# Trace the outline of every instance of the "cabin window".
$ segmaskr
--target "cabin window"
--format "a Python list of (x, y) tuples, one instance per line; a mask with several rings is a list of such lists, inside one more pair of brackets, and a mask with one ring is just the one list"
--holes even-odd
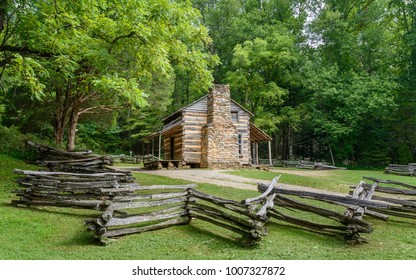
[(238, 147), (239, 155), (242, 155), (243, 153), (243, 143), (242, 134), (238, 134)]
[(238, 122), (239, 120), (238, 112), (231, 112), (232, 121), (234, 122)]

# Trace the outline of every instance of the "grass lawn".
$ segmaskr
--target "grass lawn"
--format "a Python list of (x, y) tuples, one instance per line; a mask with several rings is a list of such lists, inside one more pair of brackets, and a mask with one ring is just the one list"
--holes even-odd
[[(187, 259), (195, 260), (202, 259), (264, 259), (275, 260), (280, 259), (297, 260), (315, 259), (319, 260), (350, 259), (416, 259), (416, 222), (409, 223), (394, 217), (388, 222), (372, 220), (374, 232), (368, 236), (370, 243), (353, 246), (347, 245), (344, 240), (308, 232), (277, 223), (269, 223), (269, 234), (257, 247), (250, 249), (243, 248), (237, 241), (238, 235), (202, 221), (194, 221), (189, 225), (172, 227), (166, 229), (123, 237), (107, 246), (100, 246), (83, 225), (83, 220), (98, 214), (94, 211), (48, 207), (28, 208), (19, 208), (12, 206), (9, 202), (16, 197), (11, 191), (19, 187), (13, 181), (17, 178), (13, 173), (13, 168), (28, 169), (38, 169), (22, 162), (0, 154), (0, 259), (37, 259), (41, 260), (54, 259), (62, 259), (67, 260), (76, 259), (113, 260), (141, 259), (145, 260), (158, 259), (178, 260)], [(346, 191), (345, 185), (357, 183), (363, 175), (382, 177), (382, 172), (364, 171), (336, 171), (328, 177), (312, 178), (301, 176), (282, 176), (282, 182), (301, 184), (340, 191)], [(257, 192), (240, 190), (205, 184), (200, 184), (197, 189), (219, 196), (237, 200), (258, 195)], [(138, 182), (143, 185), (162, 184), (181, 184), (189, 182), (139, 173), (135, 173)], [(240, 175), (268, 179), (276, 175), (269, 172), (243, 170), (235, 172)], [(399, 177), (410, 183), (416, 179)]]
[[(271, 181), (272, 179), (280, 174), (282, 175), (278, 182), (290, 184), (313, 187), (315, 188), (344, 193), (348, 193), (349, 189), (349, 186), (358, 184), (362, 180), (364, 176), (382, 179), (394, 180), (399, 181), (413, 185), (416, 185), (416, 179), (415, 177), (386, 174), (382, 171), (372, 170), (332, 170), (322, 171), (306, 170), (287, 168), (275, 168), (273, 172), (268, 171), (244, 169), (227, 172), (228, 173), (248, 178), (262, 179)], [(290, 174), (290, 172), (295, 172), (302, 173), (302, 175)]]

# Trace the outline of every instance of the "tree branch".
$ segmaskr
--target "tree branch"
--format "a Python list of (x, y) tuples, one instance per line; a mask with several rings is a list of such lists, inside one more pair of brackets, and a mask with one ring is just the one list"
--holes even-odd
[(41, 57), (50, 58), (54, 56), (54, 54), (49, 52), (45, 52), (43, 51), (30, 49), (27, 47), (23, 47), (8, 45), (3, 45), (1, 46), (0, 47), (0, 51), (5, 51), (17, 53), (21, 54), (32, 55), (36, 55)]
[(79, 116), (85, 113), (93, 113), (97, 110), (102, 110), (108, 112), (110, 112), (114, 110), (121, 109), (128, 107), (128, 105), (119, 106), (107, 105), (97, 105), (99, 106), (95, 106), (84, 109), (79, 111), (78, 114)]
[(139, 35), (137, 35), (135, 31), (133, 31), (128, 34), (124, 35), (121, 35), (113, 39), (113, 41), (111, 41), (110, 46), (108, 50), (109, 53), (111, 53), (114, 46), (118, 41), (123, 39), (130, 38), (136, 38), (141, 40), (143, 44), (147, 43), (147, 40), (143, 37)]

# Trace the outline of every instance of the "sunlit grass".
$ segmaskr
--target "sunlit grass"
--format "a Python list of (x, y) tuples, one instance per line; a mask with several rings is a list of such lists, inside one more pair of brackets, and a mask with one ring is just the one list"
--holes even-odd
[[(193, 221), (190, 225), (171, 227), (166, 229), (123, 237), (107, 246), (101, 246), (84, 227), (83, 221), (99, 213), (94, 211), (50, 207), (20, 208), (12, 206), (9, 202), (16, 197), (11, 191), (19, 187), (14, 181), (16, 177), (12, 172), (14, 168), (27, 169), (36, 169), (38, 168), (0, 154), (0, 259), (94, 259), (99, 260), (110, 259), (168, 259), (172, 260), (195, 259), (317, 259), (416, 259), (416, 222), (406, 222), (402, 219), (392, 218), (388, 223), (370, 219), (373, 224), (374, 232), (368, 236), (370, 243), (351, 247), (342, 239), (308, 232), (282, 224), (269, 223), (269, 235), (262, 240), (259, 245), (251, 249), (243, 248), (238, 241), (239, 236), (229, 231), (199, 220)], [(328, 178), (299, 178), (295, 175), (287, 177), (289, 182), (300, 184), (304, 182), (322, 187), (333, 186), (339, 176), (340, 185), (338, 190), (351, 183), (356, 183), (362, 175), (373, 176), (371, 172), (361, 171), (348, 172), (336, 171)], [(199, 190), (225, 198), (239, 200), (258, 195), (256, 191), (241, 190), (206, 184), (198, 184)], [(163, 184), (184, 184), (190, 182), (136, 172), (135, 176), (141, 185)], [(257, 171), (249, 175), (268, 179), (277, 175), (270, 172)], [(247, 174), (247, 169), (239, 172)], [(373, 175), (384, 175), (377, 172)]]
[[(404, 182), (412, 185), (416, 185), (416, 177), (394, 175), (390, 174), (386, 174), (382, 171), (372, 170), (337, 170), (317, 171), (309, 170), (276, 168), (271, 171), (256, 170), (242, 169), (228, 172), (228, 173), (248, 178), (271, 180), (280, 174), (282, 175), (279, 182), (283, 183), (310, 187), (332, 191), (341, 192), (348, 192), (349, 186), (356, 185), (362, 180), (364, 176), (382, 179), (394, 180)], [(290, 171), (296, 171), (303, 174), (301, 175), (289, 174)]]

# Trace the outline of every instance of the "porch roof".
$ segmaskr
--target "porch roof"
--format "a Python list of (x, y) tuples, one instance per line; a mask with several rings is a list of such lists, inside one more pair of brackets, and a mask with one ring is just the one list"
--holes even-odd
[(251, 122), (250, 123), (250, 141), (253, 142), (265, 142), (270, 141), (273, 139), (269, 136), (263, 131)]

